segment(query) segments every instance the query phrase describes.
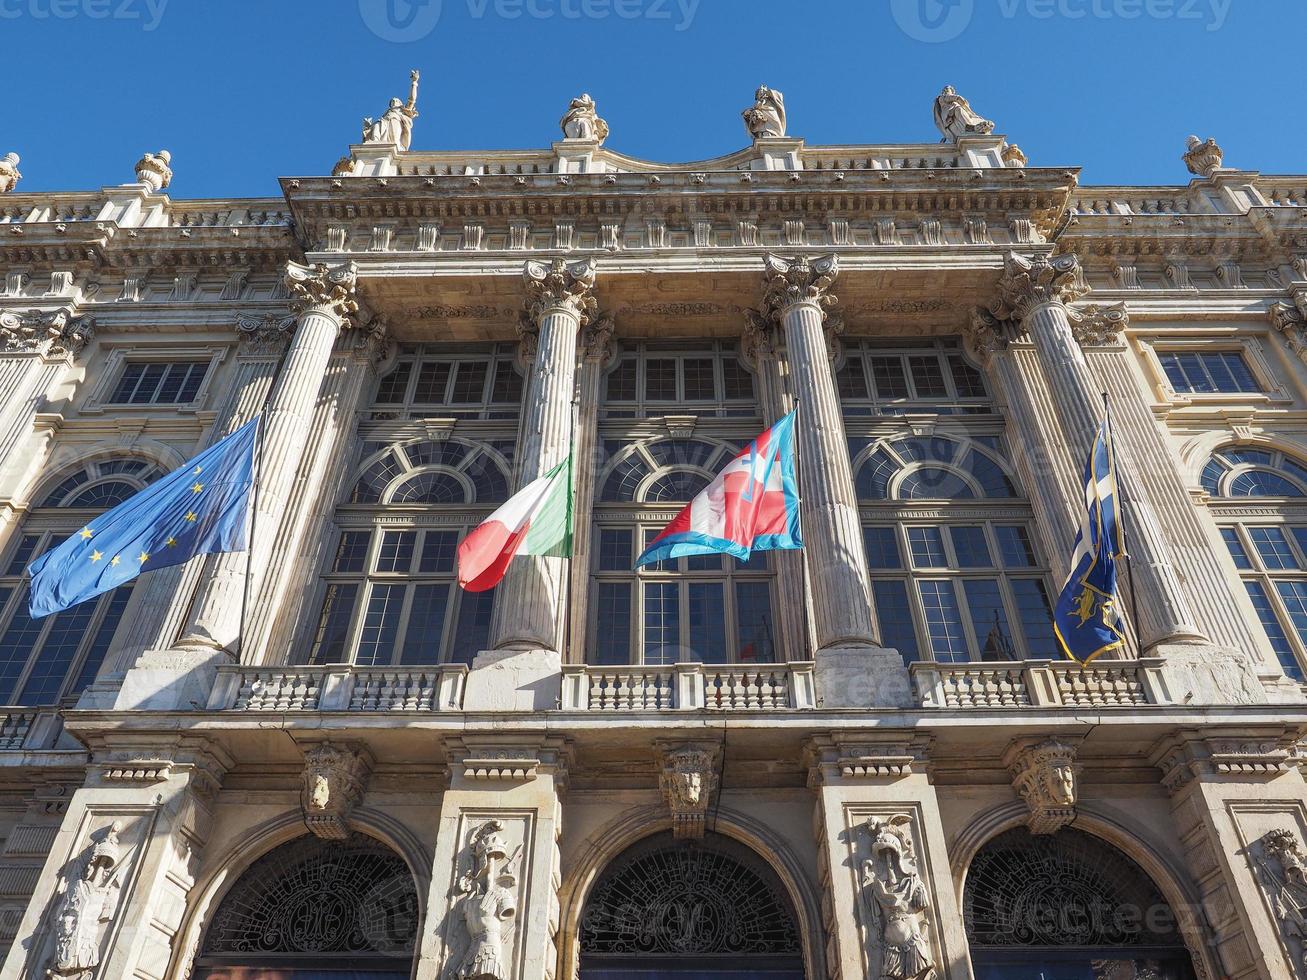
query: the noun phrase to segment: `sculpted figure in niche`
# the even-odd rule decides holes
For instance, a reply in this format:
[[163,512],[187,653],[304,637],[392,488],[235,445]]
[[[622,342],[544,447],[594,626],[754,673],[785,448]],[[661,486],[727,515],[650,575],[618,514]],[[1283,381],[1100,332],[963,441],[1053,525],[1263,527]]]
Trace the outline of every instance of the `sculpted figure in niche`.
[[1295,833],[1287,829],[1277,829],[1268,833],[1262,840],[1261,877],[1287,944],[1291,947],[1293,957],[1301,975],[1307,976],[1307,858]]
[[754,105],[743,112],[743,119],[752,139],[784,137],[786,133],[786,114],[783,94],[764,85],[757,90]]
[[959,95],[951,85],[946,87],[934,102],[934,121],[943,137],[942,142],[957,141],[960,137],[978,135],[988,135],[993,133],[995,126],[994,122],[983,117],[973,111],[967,99]]
[[468,873],[460,877],[455,891],[462,896],[456,909],[467,931],[469,941],[467,949],[451,975],[461,980],[508,980],[510,971],[505,960],[505,945],[516,911],[516,877],[509,868],[511,861],[500,820],[490,820],[475,831],[469,846],[471,867]]
[[104,838],[92,848],[78,877],[61,883],[61,897],[54,919],[55,946],[51,964],[45,975],[52,980],[90,980],[100,962],[101,928],[113,916],[119,884],[115,877],[122,854],[118,836],[123,825],[116,821],[106,833]]
[[562,119],[560,124],[566,139],[591,140],[602,144],[609,134],[609,127],[605,120],[598,117],[596,103],[590,95],[586,93],[571,101],[568,111]]
[[870,976],[878,980],[935,980],[937,975],[922,916],[930,907],[929,895],[915,864],[909,832],[910,818],[899,815],[886,822],[873,818],[865,826],[871,841],[871,857],[862,863],[861,874],[872,939]]
[[362,142],[394,144],[404,151],[409,150],[411,145],[413,124],[418,115],[416,108],[420,73],[416,69],[411,72],[411,84],[407,105],[398,98],[393,98],[387,110],[380,119],[374,121],[371,117],[364,117]]

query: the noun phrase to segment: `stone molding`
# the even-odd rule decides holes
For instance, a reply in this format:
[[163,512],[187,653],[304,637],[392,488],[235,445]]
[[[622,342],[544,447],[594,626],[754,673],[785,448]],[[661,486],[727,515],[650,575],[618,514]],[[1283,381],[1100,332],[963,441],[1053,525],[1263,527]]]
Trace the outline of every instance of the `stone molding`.
[[301,803],[305,825],[314,835],[326,840],[345,840],[351,833],[348,822],[351,813],[363,797],[372,768],[371,756],[364,747],[355,743],[333,743],[325,741],[304,749],[305,767],[302,776]]
[[805,758],[808,770],[808,783],[813,786],[849,781],[896,780],[925,770],[931,737],[911,732],[882,731],[878,732],[839,732],[826,736],[815,736],[805,747]]
[[1004,272],[998,283],[998,301],[989,309],[997,319],[1012,319],[1023,321],[1039,307],[1054,304],[1066,306],[1089,292],[1077,256],[1069,254],[1050,256],[1039,254],[1028,258],[1011,251],[1004,258]]
[[674,837],[685,839],[700,839],[704,836],[706,814],[716,798],[719,786],[722,746],[715,742],[692,742],[680,743],[659,741],[655,743],[655,753],[659,767],[659,787],[671,814]]
[[1026,826],[1036,835],[1052,834],[1073,822],[1077,816],[1078,780],[1083,767],[1076,762],[1076,749],[1059,739],[1019,739],[1010,745],[1004,755],[1004,763],[1011,773],[1013,787],[1031,811]]
[[348,326],[359,311],[356,291],[357,283],[357,266],[352,261],[335,267],[322,263],[309,266],[294,262],[286,263],[285,284],[290,296],[292,310],[298,316],[311,311],[331,317],[343,326]]
[[474,738],[451,737],[445,741],[445,752],[451,771],[472,783],[495,783],[506,784],[531,782],[544,775],[551,776],[560,787],[565,784],[571,761],[570,743],[561,737],[547,736],[534,740],[517,736],[494,737],[489,736]]

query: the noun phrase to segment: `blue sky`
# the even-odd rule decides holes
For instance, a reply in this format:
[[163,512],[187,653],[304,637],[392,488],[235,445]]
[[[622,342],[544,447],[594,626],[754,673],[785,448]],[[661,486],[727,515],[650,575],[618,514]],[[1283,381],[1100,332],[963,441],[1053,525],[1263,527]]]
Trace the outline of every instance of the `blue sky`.
[[1300,0],[419,0],[170,0],[0,0],[6,95],[0,102],[0,152],[20,152],[24,191],[90,189],[131,179],[133,164],[145,150],[172,150],[175,198],[275,195],[277,176],[325,174],[359,133],[361,116],[381,114],[390,96],[406,94],[409,68],[424,71],[415,149],[541,147],[560,137],[557,123],[571,97],[589,90],[612,128],[609,147],[664,162],[703,159],[740,148],[747,142],[739,114],[762,82],[785,92],[792,133],[814,143],[934,142],[930,103],[943,85],[952,83],[1040,166],[1082,165],[1085,183],[1181,183],[1189,178],[1179,158],[1188,133],[1218,138],[1230,166],[1272,173],[1307,173],[1307,129],[1301,121],[1302,61],[1293,51],[1307,33],[1307,4]]

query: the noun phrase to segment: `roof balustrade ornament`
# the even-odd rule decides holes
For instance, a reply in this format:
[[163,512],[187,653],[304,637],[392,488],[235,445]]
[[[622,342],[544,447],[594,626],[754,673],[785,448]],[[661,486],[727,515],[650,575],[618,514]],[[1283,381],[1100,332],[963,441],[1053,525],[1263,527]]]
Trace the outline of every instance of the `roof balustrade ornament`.
[[362,129],[362,144],[387,144],[396,146],[402,151],[408,151],[411,146],[414,121],[418,117],[417,102],[420,72],[416,68],[410,72],[410,89],[407,104],[398,98],[392,98],[386,111],[379,119],[364,117]]
[[1211,137],[1204,142],[1195,135],[1190,135],[1187,141],[1187,150],[1182,157],[1188,169],[1191,173],[1204,178],[1209,178],[1223,166],[1223,150]]
[[157,154],[147,152],[136,164],[135,171],[138,182],[147,186],[151,193],[158,193],[169,187],[174,173],[170,167],[171,153],[166,150],[161,150]]
[[601,146],[609,134],[609,125],[597,115],[595,100],[586,92],[571,101],[568,111],[560,121],[560,126],[566,139],[593,141]]

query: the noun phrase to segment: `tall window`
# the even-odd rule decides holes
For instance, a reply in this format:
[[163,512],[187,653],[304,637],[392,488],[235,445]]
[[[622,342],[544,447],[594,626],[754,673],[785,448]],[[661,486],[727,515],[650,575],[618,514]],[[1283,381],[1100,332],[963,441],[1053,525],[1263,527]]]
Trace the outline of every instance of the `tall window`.
[[[1302,682],[1307,655],[1307,467],[1280,451],[1234,447],[1215,453],[1203,471],[1202,484],[1213,499],[1210,505],[1221,527],[1222,537],[1269,641],[1286,675]],[[1255,508],[1239,502],[1240,498],[1258,498]]]
[[1246,393],[1261,392],[1263,388],[1254,375],[1241,351],[1159,352],[1157,356],[1173,389],[1178,393],[1195,394],[1222,393]]
[[[586,659],[596,664],[771,663],[785,660],[787,652],[778,648],[771,558],[761,552],[746,564],[726,556],[703,556],[667,561],[635,571],[632,563],[650,540],[753,438],[762,424],[752,375],[731,346],[715,344],[693,348],[649,344],[635,346],[617,358],[605,378],[600,427],[605,462],[597,475],[593,537],[591,548],[590,643]],[[690,415],[697,419],[692,437],[650,436],[650,418]]]
[[836,379],[845,416],[893,415],[911,413],[956,414],[986,413],[990,411],[989,396],[982,373],[964,355],[956,342],[945,340],[900,341],[892,343],[854,340],[846,343]]
[[186,404],[194,401],[209,369],[209,361],[166,362],[156,361],[128,362],[109,401],[116,404]]
[[[336,534],[322,573],[317,623],[298,656],[311,664],[352,663],[361,666],[467,664],[489,644],[495,593],[467,593],[457,586],[456,551],[462,538],[508,498],[523,380],[505,346],[426,345],[404,349],[391,373],[380,379],[371,421],[363,422],[364,445],[355,478],[336,514]],[[431,417],[465,418],[475,431],[468,435],[433,441],[422,423],[407,420]]]
[[35,621],[27,615],[28,593],[27,568],[33,560],[90,523],[96,515],[122,502],[162,474],[157,466],[141,459],[115,459],[87,463],[44,494],[0,564],[0,703],[33,707],[51,705],[78,695],[98,674],[133,588],[129,584],[59,613]]

